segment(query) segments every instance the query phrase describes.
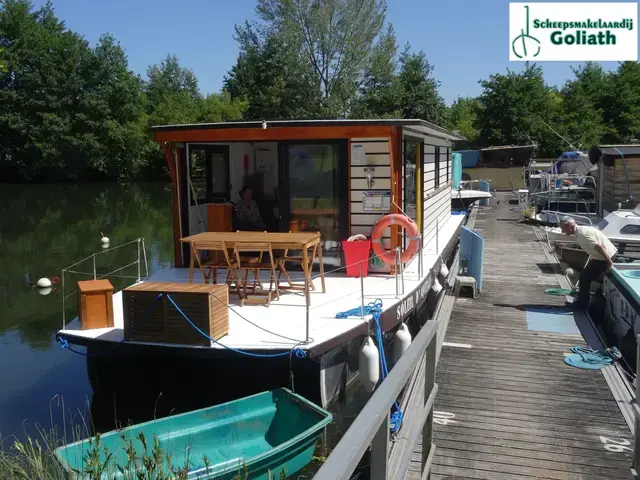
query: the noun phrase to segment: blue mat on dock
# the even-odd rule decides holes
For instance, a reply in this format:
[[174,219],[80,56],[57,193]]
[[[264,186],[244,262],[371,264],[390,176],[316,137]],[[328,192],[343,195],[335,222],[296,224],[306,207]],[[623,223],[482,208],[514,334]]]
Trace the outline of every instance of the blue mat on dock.
[[538,308],[531,308],[526,310],[526,315],[528,330],[533,331],[540,331],[564,334],[580,334],[581,332],[576,325],[574,317],[572,313],[565,310],[550,308],[546,309]]
[[565,357],[564,362],[569,365],[577,368],[597,370],[605,366],[613,364],[621,355],[617,348],[613,347],[610,349],[600,351],[585,347],[576,346],[571,348],[572,354]]

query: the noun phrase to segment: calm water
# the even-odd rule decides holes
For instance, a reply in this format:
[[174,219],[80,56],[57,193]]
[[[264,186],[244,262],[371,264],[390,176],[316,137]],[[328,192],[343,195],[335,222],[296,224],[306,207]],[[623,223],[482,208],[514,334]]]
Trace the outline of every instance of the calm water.
[[[112,247],[135,239],[140,236],[145,238],[150,273],[162,267],[171,265],[173,254],[170,187],[169,182],[122,186],[113,184],[67,185],[0,185],[0,366],[0,436],[5,437],[12,435],[22,437],[25,432],[33,432],[36,425],[48,427],[88,417],[91,400],[91,389],[87,380],[85,358],[61,348],[55,340],[55,332],[62,327],[62,293],[60,288],[46,296],[41,295],[31,286],[38,278],[60,276],[62,269],[89,255],[102,250],[100,242],[101,232],[110,238]],[[136,246],[132,245],[100,256],[97,262],[98,273],[107,273],[113,265],[122,266],[136,259]],[[72,319],[76,314],[74,286],[76,280],[92,278],[93,265],[90,261],[76,267],[80,273],[67,276],[67,315]],[[136,275],[136,266],[123,272],[128,276]],[[115,278],[111,281],[117,285],[132,280]]]
[[[85,357],[61,349],[54,336],[62,325],[62,285],[44,297],[32,286],[40,277],[61,277],[61,270],[88,256],[101,251],[101,231],[110,238],[112,248],[144,236],[150,274],[173,263],[172,221],[169,184],[149,183],[123,186],[113,184],[69,185],[0,185],[0,339],[0,438],[24,437],[26,433],[37,433],[36,426],[70,432],[70,425],[92,424],[100,431],[114,429],[116,420],[121,424],[132,418],[137,422],[152,419],[158,409],[172,409],[160,399],[119,398],[114,406],[114,399],[93,398],[87,375]],[[327,455],[370,396],[357,389],[349,394],[346,404],[333,406],[334,421],[327,429],[326,443],[318,445],[318,455]],[[93,261],[89,260],[72,268],[76,272],[65,276],[66,309],[67,321],[78,315],[74,290],[76,281],[93,278]],[[136,260],[136,248],[135,244],[99,255],[96,262],[98,276]],[[108,277],[119,290],[132,283],[137,275],[137,266],[118,273],[130,278]],[[306,478],[320,467],[313,463],[295,477]]]

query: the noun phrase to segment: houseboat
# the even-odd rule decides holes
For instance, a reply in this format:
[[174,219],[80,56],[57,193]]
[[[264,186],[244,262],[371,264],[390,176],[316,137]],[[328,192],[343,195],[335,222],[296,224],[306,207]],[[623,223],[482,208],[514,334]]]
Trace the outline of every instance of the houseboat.
[[414,336],[428,319],[436,301],[446,264],[455,249],[464,215],[451,215],[452,142],[462,139],[457,134],[422,120],[303,120],[243,122],[157,126],[151,129],[163,152],[171,178],[175,267],[159,271],[117,292],[104,283],[78,283],[78,315],[57,333],[63,346],[87,355],[88,371],[93,390],[106,393],[129,392],[139,386],[157,392],[178,391],[184,397],[197,397],[204,403],[221,402],[284,386],[324,407],[344,395],[366,366],[360,382],[371,392],[376,382],[376,328],[382,328],[386,344],[396,352],[407,346],[407,333]]

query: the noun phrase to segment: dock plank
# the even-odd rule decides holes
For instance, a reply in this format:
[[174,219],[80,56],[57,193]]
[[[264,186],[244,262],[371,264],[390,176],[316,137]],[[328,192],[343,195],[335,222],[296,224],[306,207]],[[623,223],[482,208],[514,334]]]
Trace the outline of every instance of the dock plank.
[[[498,480],[539,479],[574,480],[628,478],[632,459],[632,435],[601,372],[577,369],[566,365],[563,360],[573,346],[585,344],[582,334],[531,330],[527,321],[527,310],[531,308],[564,308],[564,298],[544,294],[545,288],[558,288],[558,282],[531,227],[520,223],[517,209],[509,205],[505,197],[500,204],[482,208],[482,234],[485,239],[483,274],[483,289],[478,298],[456,298],[446,333],[436,374],[439,390],[436,402],[434,437],[436,452],[431,471],[431,479],[456,479],[461,478]],[[419,443],[406,478],[411,480],[420,478],[421,445]]]

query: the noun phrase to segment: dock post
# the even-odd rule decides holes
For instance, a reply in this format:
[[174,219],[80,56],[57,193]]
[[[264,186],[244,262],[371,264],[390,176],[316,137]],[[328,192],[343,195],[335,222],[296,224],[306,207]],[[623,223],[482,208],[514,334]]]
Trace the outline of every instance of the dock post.
[[364,295],[364,287],[363,270],[362,261],[360,264],[360,271],[361,301],[361,319],[364,319],[365,304]]
[[389,413],[387,413],[373,439],[371,445],[370,476],[371,480],[387,480],[388,476],[389,442]]
[[93,255],[92,253],[93,271],[93,279],[96,280],[97,278],[96,264],[96,260],[95,253]]
[[[435,381],[437,361],[437,339],[438,335],[436,333],[428,345],[425,354],[425,382],[424,401],[427,402],[435,385]],[[422,458],[421,460],[422,472],[430,468],[430,463],[433,459],[433,430],[434,404],[432,404],[422,430]],[[429,476],[425,477],[423,472],[423,478],[429,478]]]

